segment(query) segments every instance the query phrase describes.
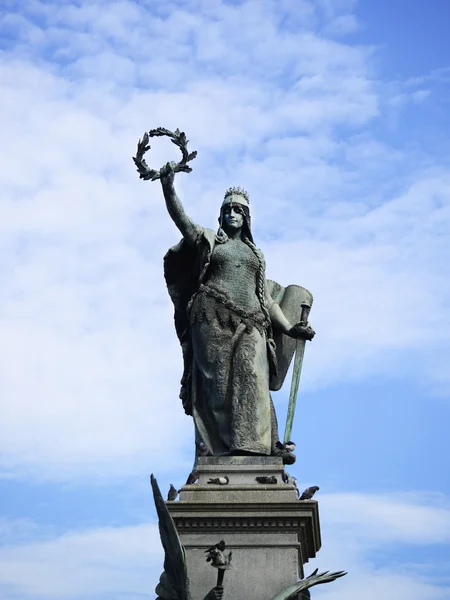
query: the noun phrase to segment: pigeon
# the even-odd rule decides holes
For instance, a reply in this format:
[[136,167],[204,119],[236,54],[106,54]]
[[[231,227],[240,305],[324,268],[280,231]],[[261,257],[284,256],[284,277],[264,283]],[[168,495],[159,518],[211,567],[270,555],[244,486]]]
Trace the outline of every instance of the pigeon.
[[261,484],[277,484],[277,478],[274,476],[258,476],[257,478],[256,476],[256,481]]
[[231,550],[226,557],[224,552],[217,549],[215,549],[206,557],[206,562],[211,562],[211,566],[222,569],[226,569],[230,568],[230,564],[232,556]]
[[198,471],[194,470],[189,474],[189,475],[186,481],[185,485],[191,485],[196,483],[199,479],[199,475]]
[[320,489],[319,486],[313,486],[308,488],[302,493],[302,494],[299,499],[302,500],[311,500],[316,492]]
[[273,455],[278,456],[283,458],[283,464],[294,464],[296,460],[296,456],[292,452],[296,447],[293,442],[288,442],[284,444],[279,441],[277,441],[274,448]]
[[219,543],[212,546],[204,551],[207,555],[206,561],[211,563],[211,565],[217,568],[230,568],[230,565],[232,554],[231,550],[226,558],[224,552],[226,545],[224,540],[221,540]]
[[280,450],[285,450],[289,452],[294,452],[296,448],[296,444],[294,442],[290,441],[286,442],[287,443],[282,443],[278,440],[276,443],[276,448]]
[[170,488],[168,494],[167,500],[170,501],[174,501],[178,495],[178,491],[171,483]]
[[207,483],[210,484],[223,485],[227,485],[229,482],[229,477],[227,476],[223,476],[225,477],[210,478]]
[[294,477],[290,476],[288,472],[284,471],[282,475],[283,483],[292,485],[296,488],[297,494],[299,497],[300,495],[297,484],[297,479]]
[[296,448],[296,444],[294,442],[290,441],[289,441],[285,443],[285,448],[290,452],[294,452]]
[[198,456],[207,456],[209,453],[209,451],[205,443],[203,442],[197,442],[196,445],[198,452]]
[[203,552],[207,553],[207,554],[212,552],[217,549],[221,551],[222,553],[225,549],[226,545],[224,540],[221,540],[220,542],[210,547],[206,550]]

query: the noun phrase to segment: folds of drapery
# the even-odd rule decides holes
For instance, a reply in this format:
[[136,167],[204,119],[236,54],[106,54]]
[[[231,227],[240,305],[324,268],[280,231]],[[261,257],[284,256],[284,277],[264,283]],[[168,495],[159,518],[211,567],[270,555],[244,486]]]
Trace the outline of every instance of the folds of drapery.
[[[192,360],[192,344],[189,338],[189,319],[187,313],[188,304],[204,279],[216,241],[216,235],[214,231],[207,229],[202,229],[196,247],[189,246],[184,240],[169,250],[164,258],[164,272],[169,294],[173,302],[175,311],[174,316],[176,332],[182,348],[184,363],[184,370],[180,395],[186,414],[192,414],[192,400],[190,396],[190,391]],[[301,303],[306,302],[311,305],[313,300],[312,294],[306,289],[297,285],[291,285],[284,287],[272,280],[268,280],[268,289],[273,300],[278,303],[289,322],[293,325],[299,322],[301,317]],[[278,391],[282,387],[292,359],[295,352],[296,341],[280,332],[274,331],[274,340],[276,344],[276,354],[279,372],[270,374],[270,391]]]

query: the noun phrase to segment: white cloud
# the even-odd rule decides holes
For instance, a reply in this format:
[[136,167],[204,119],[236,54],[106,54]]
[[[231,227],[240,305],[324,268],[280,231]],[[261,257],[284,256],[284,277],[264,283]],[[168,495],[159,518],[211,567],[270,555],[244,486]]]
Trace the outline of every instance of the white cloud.
[[[316,387],[331,379],[342,381],[371,375],[375,372],[398,376],[429,377],[429,369],[443,374],[447,373],[446,360],[450,327],[447,307],[450,290],[444,275],[446,269],[447,233],[450,223],[450,186],[447,176],[436,177],[425,177],[400,196],[372,209],[342,202],[317,218],[306,215],[310,222],[304,223],[301,211],[297,217],[289,213],[290,241],[275,240],[264,247],[268,260],[269,275],[285,283],[299,281],[314,292],[316,302],[310,317],[318,335],[308,349],[308,368],[305,372],[305,384]],[[402,351],[417,358],[401,363]],[[422,360],[423,368],[422,375],[416,373],[416,360]]]
[[159,578],[158,569],[162,571],[162,552],[159,547],[159,536],[157,526],[152,524],[143,524],[135,527],[105,528],[75,532],[69,532],[59,537],[13,546],[7,546],[0,549],[0,589],[14,597],[17,593],[24,598],[94,598],[110,595],[135,599],[150,596]]
[[450,544],[450,505],[445,495],[409,492],[401,494],[395,493],[388,495],[375,495],[351,493],[324,495],[320,498],[321,509],[326,515],[327,527],[351,527],[354,538],[368,546],[386,543],[392,544],[401,543],[422,545],[431,544]]
[[[372,600],[382,597],[399,600],[446,599],[450,597],[447,579],[438,575],[446,572],[445,555],[450,536],[450,508],[447,497],[413,492],[406,494],[375,495],[361,494],[334,494],[321,496],[320,501],[323,546],[314,562],[320,569],[343,568],[348,571],[348,575],[334,585],[318,587],[314,596],[321,600],[337,600],[341,598],[356,600],[363,597]],[[416,562],[409,562],[403,558],[405,549],[407,553],[421,549],[423,558]],[[430,550],[441,544],[442,551],[439,557]]]
[[333,19],[324,27],[323,32],[328,35],[334,36],[344,35],[358,31],[361,27],[361,25],[353,14],[343,14]]

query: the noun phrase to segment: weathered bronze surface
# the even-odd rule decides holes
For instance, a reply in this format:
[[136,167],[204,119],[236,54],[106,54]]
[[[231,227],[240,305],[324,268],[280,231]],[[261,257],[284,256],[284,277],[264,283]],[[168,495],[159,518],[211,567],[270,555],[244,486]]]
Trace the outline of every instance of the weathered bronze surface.
[[[176,328],[183,350],[185,364],[181,394],[185,411],[194,417],[196,446],[205,445],[210,455],[243,454],[278,455],[284,451],[277,445],[279,441],[277,421],[270,391],[280,386],[274,331],[278,334],[278,346],[282,353],[283,339],[311,339],[315,333],[307,323],[291,323],[271,295],[265,272],[265,260],[252,238],[248,195],[238,188],[228,189],[221,208],[217,233],[194,223],[187,215],[174,189],[174,174],[172,165],[168,164],[159,172],[168,211],[183,236],[183,240],[168,252],[164,260],[165,274],[169,292],[174,303]],[[293,306],[290,312],[295,314],[295,308],[301,309],[298,299],[291,293]],[[284,370],[285,376],[289,361],[285,361]],[[289,452],[285,453],[289,463]]]
[[[175,172],[191,172],[190,162],[198,153],[188,151],[185,133],[159,128],[144,134],[133,159],[142,180],[160,180],[168,212],[182,235],[182,240],[168,251],[164,259],[164,274],[175,311],[175,328],[182,348],[184,368],[180,395],[185,412],[194,418],[196,461],[177,502],[178,490],[172,485],[166,506],[153,475],[151,479],[161,538],[165,553],[164,571],[156,588],[157,600],[221,600],[232,596],[236,600],[297,600],[310,598],[308,588],[340,578],[345,572],[313,574],[303,580],[303,565],[321,547],[317,504],[311,501],[312,507],[299,502],[295,479],[286,475],[283,464],[295,463],[295,444],[290,440],[305,345],[316,334],[307,321],[313,298],[309,291],[297,285],[283,286],[266,278],[265,259],[253,240],[248,194],[240,188],[231,188],[226,191],[220,210],[218,231],[214,231],[195,223],[187,214],[174,188]],[[180,163],[168,163],[159,170],[149,168],[144,159],[150,137],[168,136],[183,154]],[[285,432],[282,443],[279,437],[277,420],[270,392],[281,388],[295,353],[294,372]],[[224,587],[225,570],[230,569],[232,552],[224,553],[226,545],[235,549],[238,560]],[[216,586],[200,559],[205,551],[209,563],[218,570]],[[204,551],[205,538],[215,529],[228,539],[210,540]],[[186,541],[182,546],[179,535]]]
[[[295,456],[280,443],[276,416],[270,392],[281,388],[298,342],[313,339],[314,331],[305,320],[301,321],[302,305],[311,307],[312,295],[300,286],[283,287],[266,279],[264,256],[255,244],[252,236],[248,194],[240,188],[230,188],[226,193],[220,211],[218,232],[205,228],[190,219],[176,193],[174,185],[175,172],[192,170],[186,163],[196,157],[196,152],[188,153],[185,133],[159,128],[150,132],[150,136],[168,135],[183,153],[180,164],[168,163],[158,171],[148,168],[142,156],[149,149],[147,133],[139,143],[137,155],[134,160],[142,179],[160,179],[168,212],[183,236],[182,241],[168,251],[164,259],[164,271],[169,293],[175,307],[175,327],[183,350],[184,370],[180,395],[186,413],[194,417],[197,454],[216,456],[235,454],[275,455],[283,457],[286,463],[295,462]],[[293,409],[291,405],[289,422],[292,427]]]

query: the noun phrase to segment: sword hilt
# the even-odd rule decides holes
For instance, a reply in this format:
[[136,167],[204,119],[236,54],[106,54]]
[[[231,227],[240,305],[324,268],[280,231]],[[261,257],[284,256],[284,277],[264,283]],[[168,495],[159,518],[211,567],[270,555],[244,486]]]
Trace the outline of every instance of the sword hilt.
[[311,305],[307,302],[306,301],[301,304],[301,323],[305,325],[306,326],[311,308]]

